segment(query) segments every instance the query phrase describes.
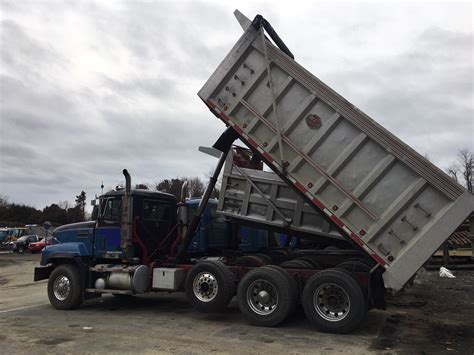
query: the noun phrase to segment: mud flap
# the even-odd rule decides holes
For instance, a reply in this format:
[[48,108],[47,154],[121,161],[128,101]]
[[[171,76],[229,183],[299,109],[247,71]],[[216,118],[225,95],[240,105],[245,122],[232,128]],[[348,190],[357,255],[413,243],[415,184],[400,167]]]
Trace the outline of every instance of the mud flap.
[[35,267],[34,274],[34,282],[43,280],[48,279],[53,269],[54,269],[52,265],[48,265],[46,266],[39,266]]

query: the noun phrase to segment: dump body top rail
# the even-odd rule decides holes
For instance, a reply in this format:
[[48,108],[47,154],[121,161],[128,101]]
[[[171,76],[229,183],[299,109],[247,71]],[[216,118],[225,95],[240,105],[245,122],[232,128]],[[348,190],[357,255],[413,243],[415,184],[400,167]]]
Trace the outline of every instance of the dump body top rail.
[[334,91],[276,47],[265,36],[263,30],[250,25],[198,94],[217,117],[233,127],[247,145],[260,153],[268,165],[283,177],[289,184],[303,193],[308,201],[320,209],[350,238],[386,269],[383,276],[387,288],[400,289],[474,208],[474,197],[448,176]]
[[290,233],[304,233],[316,238],[321,237],[341,240],[344,239],[332,223],[316,208],[306,201],[303,197],[284,182],[273,172],[245,168],[234,165],[233,151],[230,151],[226,160],[220,192],[218,207],[218,213],[230,218],[247,222],[280,228],[285,228]]

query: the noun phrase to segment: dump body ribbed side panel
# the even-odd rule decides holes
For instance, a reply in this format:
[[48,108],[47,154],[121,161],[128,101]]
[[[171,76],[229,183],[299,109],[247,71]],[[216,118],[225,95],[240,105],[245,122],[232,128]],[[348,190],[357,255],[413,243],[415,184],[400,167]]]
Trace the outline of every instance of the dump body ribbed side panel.
[[316,208],[309,203],[296,191],[290,186],[284,182],[273,172],[242,168],[234,165],[231,151],[226,161],[220,192],[218,208],[218,213],[233,219],[257,225],[279,228],[287,228],[292,235],[304,234],[316,237],[330,238],[339,240],[344,239],[332,223]]
[[384,278],[388,287],[398,289],[406,282],[474,208],[473,196],[427,160],[350,103],[270,43],[254,28],[250,26],[198,94],[217,116],[234,128],[249,147],[259,152],[270,167],[281,175],[289,186],[300,191],[308,201],[329,217],[335,225],[386,269]]

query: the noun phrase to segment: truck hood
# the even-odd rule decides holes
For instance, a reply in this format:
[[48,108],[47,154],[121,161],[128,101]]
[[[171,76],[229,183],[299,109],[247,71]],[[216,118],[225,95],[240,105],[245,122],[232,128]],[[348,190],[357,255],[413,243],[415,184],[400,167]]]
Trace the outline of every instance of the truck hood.
[[95,227],[96,221],[86,221],[84,222],[73,223],[69,224],[63,225],[55,229],[55,233],[57,232],[74,229],[91,228]]

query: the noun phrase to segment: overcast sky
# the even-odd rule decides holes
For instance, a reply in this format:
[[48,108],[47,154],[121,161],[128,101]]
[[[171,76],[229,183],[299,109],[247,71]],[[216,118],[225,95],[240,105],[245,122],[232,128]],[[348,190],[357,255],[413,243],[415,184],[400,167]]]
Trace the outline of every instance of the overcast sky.
[[460,148],[473,149],[473,28],[471,3],[399,3],[389,2],[345,3],[333,2],[299,5],[295,1],[211,2],[134,2],[130,1],[85,3],[46,1],[1,1],[0,126],[0,194],[8,195],[11,202],[29,204],[39,208],[63,200],[72,201],[81,190],[85,190],[89,199],[100,192],[100,183],[111,188],[122,181],[121,170],[126,167],[130,172],[134,183],[159,181],[164,178],[187,176],[206,176],[216,161],[196,151],[199,145],[211,146],[225,126],[211,114],[197,96],[198,91],[243,32],[231,13],[236,7],[252,19],[258,12],[269,20],[294,54],[298,62],[404,141],[443,169],[451,164]]

